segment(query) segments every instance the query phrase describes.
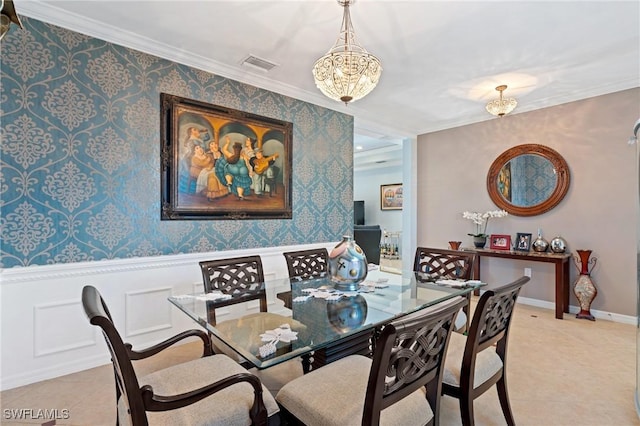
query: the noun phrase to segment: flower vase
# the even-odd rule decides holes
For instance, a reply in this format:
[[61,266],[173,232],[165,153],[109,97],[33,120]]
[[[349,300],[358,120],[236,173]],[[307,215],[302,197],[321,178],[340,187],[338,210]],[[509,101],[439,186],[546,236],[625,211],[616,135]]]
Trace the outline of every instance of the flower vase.
[[487,237],[485,236],[474,236],[473,238],[474,246],[477,248],[484,248],[486,244],[486,241]]
[[576,250],[578,256],[573,259],[580,274],[574,284],[574,293],[580,304],[580,311],[576,316],[576,318],[595,321],[595,317],[590,312],[590,305],[597,295],[597,290],[590,276],[590,272],[589,265],[592,271],[598,259],[594,257],[590,259],[590,256],[593,250]]

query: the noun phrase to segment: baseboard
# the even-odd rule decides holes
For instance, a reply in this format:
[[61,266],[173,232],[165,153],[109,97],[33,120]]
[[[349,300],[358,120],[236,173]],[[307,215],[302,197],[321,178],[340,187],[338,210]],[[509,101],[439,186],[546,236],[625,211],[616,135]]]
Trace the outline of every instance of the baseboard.
[[[590,312],[596,319],[602,319],[624,324],[635,325],[637,324],[637,317],[602,311],[592,309]],[[518,297],[517,303],[538,307],[555,311],[555,303],[553,302],[523,297]],[[576,314],[580,311],[579,307],[570,305],[569,310],[571,314]]]
[[21,374],[10,374],[3,377],[0,383],[0,389],[4,390],[26,385],[27,384],[38,382],[98,367],[104,365],[111,364],[110,356],[105,353],[96,356],[92,356],[82,359],[73,360],[63,364],[57,364],[43,369],[28,371]]

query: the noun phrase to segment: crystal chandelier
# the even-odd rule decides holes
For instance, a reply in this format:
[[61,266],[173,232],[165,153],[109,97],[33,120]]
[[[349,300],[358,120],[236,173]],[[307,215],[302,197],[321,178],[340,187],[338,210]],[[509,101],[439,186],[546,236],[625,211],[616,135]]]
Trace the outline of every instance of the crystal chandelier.
[[335,44],[326,54],[316,61],[312,70],[316,85],[324,95],[330,98],[347,104],[352,101],[356,101],[370,93],[376,86],[380,77],[382,69],[379,59],[369,53],[357,43],[349,12],[349,6],[356,0],[336,0],[344,9],[343,19],[339,36]]
[[16,12],[12,0],[0,0],[0,41],[4,37],[9,30],[12,22],[21,28],[23,28],[22,24],[19,17]]
[[507,87],[507,85],[500,85],[495,88],[500,94],[498,99],[489,102],[486,106],[486,110],[493,115],[501,117],[513,111],[517,105],[517,101],[512,98],[503,99],[503,92]]

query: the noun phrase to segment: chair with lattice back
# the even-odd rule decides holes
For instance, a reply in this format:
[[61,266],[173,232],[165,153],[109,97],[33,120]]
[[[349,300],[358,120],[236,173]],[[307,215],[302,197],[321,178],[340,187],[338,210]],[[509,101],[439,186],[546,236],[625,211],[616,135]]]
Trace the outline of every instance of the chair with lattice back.
[[438,424],[443,364],[454,321],[455,315],[466,302],[465,297],[457,297],[450,300],[424,309],[396,320],[384,326],[376,338],[373,359],[360,355],[349,355],[287,383],[275,396],[286,424],[341,426],[348,424],[376,425],[380,424],[411,425]]
[[458,399],[461,411],[462,423],[466,426],[474,424],[473,404],[476,399],[495,384],[503,413],[508,425],[515,425],[509,401],[506,378],[507,350],[510,326],[515,303],[522,286],[528,282],[530,278],[524,276],[513,282],[495,289],[485,291],[477,303],[467,336],[457,333],[453,333],[446,358],[443,377],[443,393]]
[[[232,298],[213,301],[207,301],[208,322],[215,327],[222,335],[242,337],[247,330],[260,331],[273,330],[284,324],[288,324],[292,329],[302,334],[307,327],[290,317],[267,311],[267,298],[264,286],[264,273],[261,258],[257,256],[251,256],[221,259],[200,262],[204,283],[205,292],[218,291]],[[299,360],[295,359],[268,369],[253,371],[271,390],[278,389],[297,371],[302,372],[302,367]],[[260,312],[241,316],[241,328],[238,318],[217,322],[215,312],[217,308],[243,303],[253,300],[258,300],[260,304]],[[216,336],[210,334],[214,350],[218,352],[222,352],[243,365],[250,369],[251,364]],[[259,334],[252,337],[259,340]]]
[[199,263],[202,273],[205,293],[218,292],[231,297],[227,299],[222,298],[207,303],[208,311],[208,320],[212,325],[216,325],[215,309],[222,307],[247,302],[253,300],[258,300],[260,304],[260,312],[267,312],[267,300],[264,285],[264,275],[262,262],[259,255],[203,261]]
[[[473,264],[476,258],[475,253],[469,252],[434,248],[418,247],[415,254],[413,271],[425,273],[427,277],[435,277],[447,279],[456,279],[467,280],[471,279],[472,275]],[[470,303],[469,303],[461,309],[465,315],[464,322],[464,326],[459,327],[458,331],[463,331],[468,329],[470,321]],[[471,292],[468,296],[469,302],[471,298]]]
[[467,280],[471,278],[473,265],[476,256],[474,252],[469,252],[434,248],[418,247],[415,254],[413,270],[432,275],[437,275],[438,277],[452,279],[462,279]]
[[[303,326],[298,322],[289,317],[267,311],[267,298],[264,286],[264,275],[262,263],[260,256],[248,256],[204,261],[199,263],[203,276],[205,293],[217,292],[230,297],[207,301],[207,314],[208,322],[222,334],[232,336],[243,332],[238,326],[238,318],[234,317],[219,323],[216,318],[216,309],[255,300],[259,301],[259,312],[240,316],[244,329],[253,329],[265,331],[274,329],[285,323],[289,324],[294,330],[300,330]],[[215,352],[223,352],[231,357],[248,366],[248,362],[220,339],[210,333]]]
[[[114,324],[106,304],[98,290],[92,286],[84,286],[82,293],[82,304],[90,323],[101,328],[111,354],[116,386],[116,424],[143,426],[150,424],[202,424],[217,425],[240,424],[277,424],[279,420],[279,408],[268,390],[259,379],[225,355],[212,355],[211,342],[202,330],[188,330],[146,349],[134,350],[130,344],[124,343]],[[202,358],[178,364],[138,377],[132,361],[147,359],[189,337],[195,337],[202,340],[204,347]]]
[[[328,271],[328,252],[326,248],[312,249],[288,252],[283,253],[287,264],[288,272],[291,283],[300,282],[323,277],[327,275]],[[279,293],[277,297],[283,301],[286,308],[292,309],[292,300],[291,291]]]
[[283,255],[286,259],[289,276],[292,281],[303,281],[317,278],[325,276],[328,272],[328,252],[326,248],[313,249],[289,252],[284,252]]

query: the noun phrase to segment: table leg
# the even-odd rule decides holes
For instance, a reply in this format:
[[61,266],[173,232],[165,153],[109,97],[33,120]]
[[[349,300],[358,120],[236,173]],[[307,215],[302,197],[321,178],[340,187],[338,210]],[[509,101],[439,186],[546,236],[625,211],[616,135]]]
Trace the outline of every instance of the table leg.
[[[472,267],[472,279],[476,280],[480,280],[480,262],[481,256],[477,255],[476,254],[475,260]],[[472,292],[475,296],[479,296],[480,293],[480,289],[476,289]],[[468,320],[469,322],[469,317]]]
[[[565,302],[564,270],[563,263],[565,262],[555,262],[555,318],[559,319],[563,319],[563,313]],[[568,299],[568,293],[567,296]]]

